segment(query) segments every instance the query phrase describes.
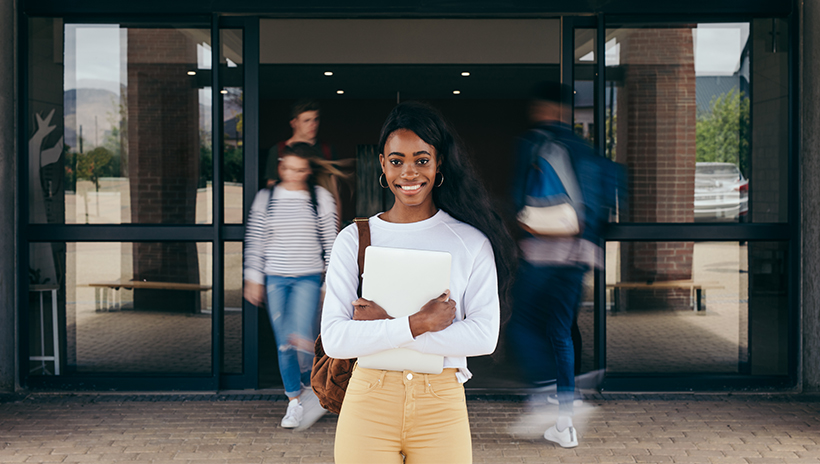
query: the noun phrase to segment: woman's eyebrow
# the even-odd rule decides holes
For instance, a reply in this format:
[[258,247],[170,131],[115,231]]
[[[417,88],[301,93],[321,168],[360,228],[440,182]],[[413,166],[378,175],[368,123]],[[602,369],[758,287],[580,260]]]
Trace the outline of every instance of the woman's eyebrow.
[[[422,150],[423,151],[418,151],[413,153],[413,156],[419,156],[426,155],[431,156],[429,152]],[[406,156],[402,153],[398,152],[392,152],[387,155],[389,156],[398,156],[402,157]]]

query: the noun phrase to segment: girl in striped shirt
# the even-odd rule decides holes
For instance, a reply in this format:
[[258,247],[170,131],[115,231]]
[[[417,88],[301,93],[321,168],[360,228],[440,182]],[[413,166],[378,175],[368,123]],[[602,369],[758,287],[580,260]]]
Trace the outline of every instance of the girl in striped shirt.
[[[316,325],[321,285],[337,230],[337,211],[333,195],[325,188],[317,184],[317,176],[336,172],[322,158],[315,148],[305,143],[298,143],[283,149],[278,166],[279,181],[272,187],[263,189],[256,195],[249,214],[245,239],[244,296],[250,303],[259,306],[266,296],[267,310],[277,343],[279,367],[286,394],[290,401],[281,425],[286,428],[307,427],[323,413],[310,388],[310,376],[314,353],[313,345],[318,332]],[[310,400],[303,405],[302,399]]]

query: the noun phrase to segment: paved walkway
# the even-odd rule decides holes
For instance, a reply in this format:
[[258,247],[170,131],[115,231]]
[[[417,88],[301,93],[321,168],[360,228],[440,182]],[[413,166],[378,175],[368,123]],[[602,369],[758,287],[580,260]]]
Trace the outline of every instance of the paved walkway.
[[[541,424],[555,410],[539,407],[534,413],[530,404],[515,397],[478,397],[469,399],[475,463],[555,462],[560,463],[626,463],[659,462],[742,464],[787,463],[820,463],[820,397],[779,395],[624,395],[609,394],[586,397],[579,448],[564,450],[540,438]],[[0,397],[0,463],[25,462],[142,462],[184,464],[241,463],[331,463],[336,416],[327,415],[306,432],[296,432],[278,427],[287,404],[280,395],[114,395],[65,395],[35,394],[24,397]]]

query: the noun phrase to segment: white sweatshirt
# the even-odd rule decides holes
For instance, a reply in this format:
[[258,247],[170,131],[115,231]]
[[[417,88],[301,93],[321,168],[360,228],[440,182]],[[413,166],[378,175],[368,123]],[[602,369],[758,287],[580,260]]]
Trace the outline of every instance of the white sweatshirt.
[[[466,357],[490,354],[494,351],[498,341],[500,313],[496,269],[492,247],[486,236],[473,227],[455,219],[442,210],[432,217],[419,222],[402,224],[386,222],[377,216],[370,217],[371,245],[377,246],[450,252],[452,257],[450,296],[456,303],[456,321],[443,331],[423,333],[414,339],[410,330],[409,317],[372,321],[354,321],[352,302],[357,299],[358,277],[358,232],[355,224],[346,227],[338,236],[334,244],[327,273],[327,289],[323,308],[321,328],[324,349],[328,356],[341,359],[347,359],[368,355],[395,348],[408,348],[424,353],[444,356],[444,368],[458,368],[457,378],[463,383],[472,376],[467,367]],[[401,274],[401,263],[396,263],[395,277],[412,286],[414,278]]]

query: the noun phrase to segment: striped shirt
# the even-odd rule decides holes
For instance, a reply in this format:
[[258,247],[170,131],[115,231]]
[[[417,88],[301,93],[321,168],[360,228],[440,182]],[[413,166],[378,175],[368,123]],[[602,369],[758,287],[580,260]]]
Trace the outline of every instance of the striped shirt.
[[262,189],[256,195],[248,217],[245,241],[244,266],[244,279],[263,284],[265,275],[289,276],[300,276],[323,273],[326,268],[337,232],[336,206],[332,194],[324,188],[316,186],[317,210],[315,214],[307,191],[291,191],[284,188],[274,188],[272,196],[269,189]]

